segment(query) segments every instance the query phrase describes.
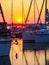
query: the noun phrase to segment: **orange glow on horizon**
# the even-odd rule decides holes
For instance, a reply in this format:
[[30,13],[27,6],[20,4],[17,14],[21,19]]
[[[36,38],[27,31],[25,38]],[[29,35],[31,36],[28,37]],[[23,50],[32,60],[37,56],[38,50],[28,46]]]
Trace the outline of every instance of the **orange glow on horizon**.
[[[22,18],[22,0],[13,0],[13,23],[24,24],[25,23],[25,19],[26,19],[29,7],[31,0],[23,0],[23,8],[24,6],[23,13],[24,11],[23,16]],[[0,0],[0,1],[2,8],[4,14],[5,20],[7,23],[12,23],[11,18],[11,7],[12,5],[11,4],[12,0]],[[34,23],[34,0],[33,0],[31,9],[29,15],[28,20],[30,21],[27,23]],[[44,15],[45,11],[45,1],[44,3],[43,10],[40,18],[42,23],[43,22],[44,22],[45,13]],[[37,2],[39,13],[40,13],[41,8],[43,0],[36,0]],[[36,23],[39,16],[37,9],[37,6],[35,4],[35,17],[36,19],[35,23]],[[47,3],[47,7],[49,11],[49,0],[47,0],[48,2]],[[1,14],[0,16],[0,22],[3,21]],[[22,20],[23,17],[23,22]],[[5,7],[5,5],[6,5],[6,6]]]

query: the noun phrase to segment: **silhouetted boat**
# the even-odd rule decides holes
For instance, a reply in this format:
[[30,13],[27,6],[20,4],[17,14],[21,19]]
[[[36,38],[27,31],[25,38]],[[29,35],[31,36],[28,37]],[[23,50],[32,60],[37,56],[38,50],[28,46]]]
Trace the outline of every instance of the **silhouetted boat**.
[[11,34],[10,29],[9,31],[6,27],[6,24],[8,23],[0,22],[0,56],[9,55],[11,43]]
[[42,29],[40,30],[36,30],[35,35],[35,42],[40,42],[38,43],[42,42],[46,42],[44,43],[49,42],[49,29]]
[[27,43],[31,42],[35,42],[34,38],[34,34],[33,31],[24,31],[22,34],[23,42],[27,42],[25,43],[29,42]]

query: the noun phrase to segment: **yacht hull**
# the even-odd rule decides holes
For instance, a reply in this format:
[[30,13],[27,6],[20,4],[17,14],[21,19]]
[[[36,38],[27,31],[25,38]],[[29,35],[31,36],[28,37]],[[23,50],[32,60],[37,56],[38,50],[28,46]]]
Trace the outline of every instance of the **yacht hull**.
[[10,38],[6,39],[8,38],[4,39],[6,38],[0,38],[0,56],[5,56],[9,55],[10,51],[11,43],[11,39]]
[[34,40],[34,36],[33,32],[24,32],[22,36],[23,36],[23,42],[27,42],[25,43],[29,42],[28,43],[32,42],[36,42]]
[[35,42],[38,43],[42,43],[43,42],[48,43],[49,41],[49,34],[43,34],[45,35],[39,34],[41,35],[35,35]]

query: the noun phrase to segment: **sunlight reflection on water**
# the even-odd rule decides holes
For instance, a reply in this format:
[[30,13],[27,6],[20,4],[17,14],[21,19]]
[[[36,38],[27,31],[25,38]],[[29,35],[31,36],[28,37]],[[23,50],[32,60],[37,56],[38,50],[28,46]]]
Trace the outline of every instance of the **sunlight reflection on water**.
[[[14,39],[11,44],[13,44],[11,46],[10,55],[11,65],[45,65],[45,51],[44,50],[36,51],[36,52],[32,50],[27,50],[23,52],[23,40],[22,39]],[[46,58],[49,62],[49,50],[46,50]],[[17,58],[16,56],[17,53]],[[16,42],[14,41],[16,40]],[[17,45],[17,43],[18,43],[18,44]]]

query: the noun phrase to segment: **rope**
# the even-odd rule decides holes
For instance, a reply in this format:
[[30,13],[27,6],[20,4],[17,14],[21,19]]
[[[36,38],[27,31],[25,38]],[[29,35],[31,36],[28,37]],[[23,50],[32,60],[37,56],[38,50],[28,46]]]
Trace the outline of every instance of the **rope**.
[[4,23],[5,23],[5,20],[2,8],[1,3],[0,4],[0,12],[1,12]]
[[31,0],[31,1],[28,12],[25,22],[26,25],[26,23],[28,18],[31,8],[33,0]]
[[36,20],[35,17],[35,0],[34,1],[34,24]]
[[[38,13],[39,16],[39,8],[38,10],[37,0],[36,1],[36,5]],[[41,20],[40,18],[40,22],[41,24]]]
[[46,14],[47,4],[47,0],[45,2],[45,25],[46,23]]
[[13,0],[11,0],[11,21],[13,27]]
[[42,11],[44,5],[44,1],[46,0],[43,0],[42,6],[40,12],[37,22],[38,25],[40,18]]

